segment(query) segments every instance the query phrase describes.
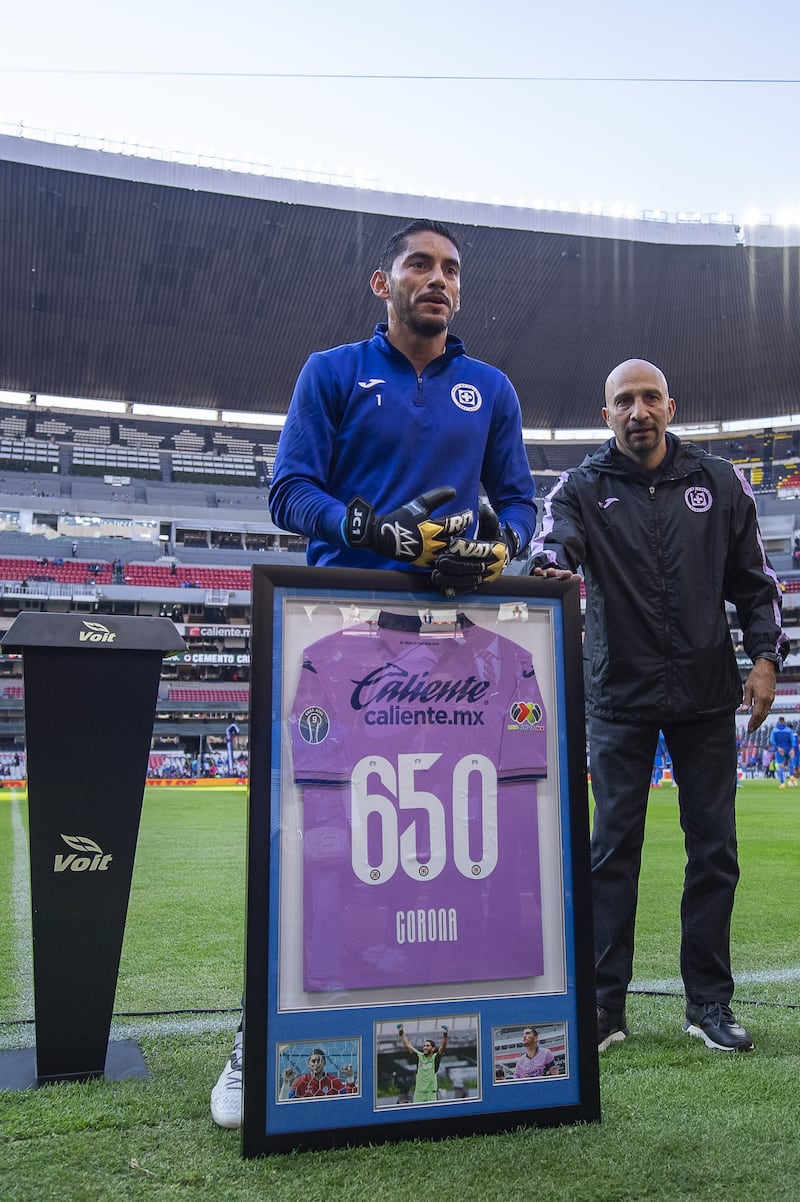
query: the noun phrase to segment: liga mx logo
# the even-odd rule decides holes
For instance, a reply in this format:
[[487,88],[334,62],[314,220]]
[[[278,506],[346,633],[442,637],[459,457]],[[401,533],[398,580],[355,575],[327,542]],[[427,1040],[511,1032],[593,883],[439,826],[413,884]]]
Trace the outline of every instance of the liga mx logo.
[[543,712],[541,706],[536,703],[521,702],[517,701],[512,704],[509,711],[512,721],[519,726],[523,726],[534,727],[542,721]]
[[482,398],[480,393],[477,388],[468,384],[460,383],[453,386],[451,390],[451,398],[457,407],[466,412],[475,412],[482,406]]
[[687,506],[692,512],[699,513],[707,512],[712,507],[713,501],[712,495],[706,487],[695,486],[686,489],[685,494],[685,499]]
[[298,731],[303,740],[309,744],[321,744],[326,738],[330,730],[330,720],[325,710],[317,706],[310,706],[303,711],[298,720]]

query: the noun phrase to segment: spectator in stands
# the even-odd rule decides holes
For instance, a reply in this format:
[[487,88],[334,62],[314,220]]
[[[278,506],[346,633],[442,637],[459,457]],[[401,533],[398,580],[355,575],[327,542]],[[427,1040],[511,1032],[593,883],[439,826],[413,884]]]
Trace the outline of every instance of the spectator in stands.
[[800,536],[795,536],[792,554],[792,565],[794,569],[800,569]]
[[[447,331],[460,306],[460,252],[453,234],[439,223],[419,219],[394,234],[386,244],[370,281],[372,293],[387,305],[387,323],[378,324],[372,339],[312,355],[300,374],[277,448],[270,499],[272,518],[283,529],[308,536],[307,562],[316,565],[434,570],[437,587],[459,593],[499,576],[509,560],[528,544],[535,527],[534,489],[522,439],[520,406],[509,380],[494,367],[467,357],[463,343]],[[488,537],[476,540],[479,487],[482,482],[500,521]],[[446,505],[452,512],[431,517]]]
[[77,542],[73,541],[70,548],[72,557],[77,557],[78,546]]
[[[527,546],[535,530],[534,488],[522,438],[520,405],[509,379],[495,368],[467,356],[462,342],[447,332],[460,306],[461,264],[459,246],[451,231],[436,221],[417,220],[392,234],[369,281],[373,294],[386,305],[387,322],[378,325],[371,339],[311,355],[298,378],[276,454],[270,498],[271,516],[279,528],[309,537],[307,556],[310,565],[434,570],[436,585],[451,596],[498,577],[511,559]],[[211,1112],[218,1125],[237,1128],[241,1122],[241,1030],[232,1055],[211,1094]],[[490,530],[480,530],[475,519],[481,483],[497,514]]]
[[614,436],[578,467],[564,473],[546,499],[542,531],[533,546],[534,575],[566,577],[583,567],[587,594],[585,652],[591,774],[595,802],[592,859],[599,1051],[628,1036],[624,1004],[632,970],[639,870],[651,769],[661,727],[671,756],[687,853],[681,913],[681,969],[686,997],[685,1031],[720,1050],[750,1050],[753,1041],[731,1012],[730,926],[738,869],[735,818],[737,771],[735,712],[742,700],[742,686],[725,612],[726,599],[735,603],[746,651],[754,663],[744,687],[744,702],[751,710],[747,732],[755,731],[767,716],[775,694],[776,672],[789,648],[780,626],[781,598],[775,575],[764,554],[752,492],[738,469],[666,431],[676,409],[663,373],[652,364],[635,358],[617,366],[606,380],[603,418]]

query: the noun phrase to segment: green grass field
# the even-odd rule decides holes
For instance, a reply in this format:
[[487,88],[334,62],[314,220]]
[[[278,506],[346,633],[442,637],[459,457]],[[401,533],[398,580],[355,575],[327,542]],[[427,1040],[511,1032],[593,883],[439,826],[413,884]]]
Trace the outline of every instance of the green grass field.
[[[682,1004],[677,973],[678,907],[684,859],[674,790],[668,787],[652,792],[641,887],[634,992],[627,1007],[633,1037],[601,1057],[602,1123],[438,1142],[417,1142],[241,1161],[237,1134],[216,1129],[208,1111],[208,1093],[230,1048],[242,983],[246,798],[243,790],[151,789],[146,792],[112,1035],[139,1039],[151,1072],[150,1080],[52,1086],[34,1091],[0,1093],[0,1201],[5,1202],[195,1199],[205,1202],[263,1199],[333,1202],[337,1199],[454,1202],[525,1198],[585,1202],[728,1202],[793,1201],[800,1197],[800,895],[800,788],[779,791],[774,783],[746,781],[739,793],[739,832],[742,875],[734,918],[733,945],[737,1013],[753,1033],[757,1051],[747,1056],[714,1053],[681,1032]],[[33,1043],[31,960],[24,801],[0,794],[0,1050]]]

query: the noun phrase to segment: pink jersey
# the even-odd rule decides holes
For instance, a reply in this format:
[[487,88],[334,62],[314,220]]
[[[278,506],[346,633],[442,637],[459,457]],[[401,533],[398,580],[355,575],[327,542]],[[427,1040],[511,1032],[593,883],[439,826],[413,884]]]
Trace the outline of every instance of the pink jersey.
[[545,1076],[555,1061],[552,1051],[538,1047],[536,1053],[531,1058],[526,1051],[518,1059],[515,1068],[514,1077],[518,1079],[533,1078]]
[[304,909],[304,988],[313,991],[532,977],[543,972],[536,781],[547,774],[545,713],[529,652],[511,640],[464,620],[457,635],[430,635],[417,620],[383,613],[377,627],[365,624],[325,637],[307,649],[291,717],[294,778],[303,787]]

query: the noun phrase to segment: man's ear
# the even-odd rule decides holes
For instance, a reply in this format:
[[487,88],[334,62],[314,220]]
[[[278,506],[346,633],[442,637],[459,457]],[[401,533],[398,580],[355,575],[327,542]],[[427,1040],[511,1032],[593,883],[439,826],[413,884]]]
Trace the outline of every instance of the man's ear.
[[371,277],[370,282],[370,286],[373,293],[380,299],[385,300],[389,300],[389,290],[387,273],[381,270],[376,270]]

